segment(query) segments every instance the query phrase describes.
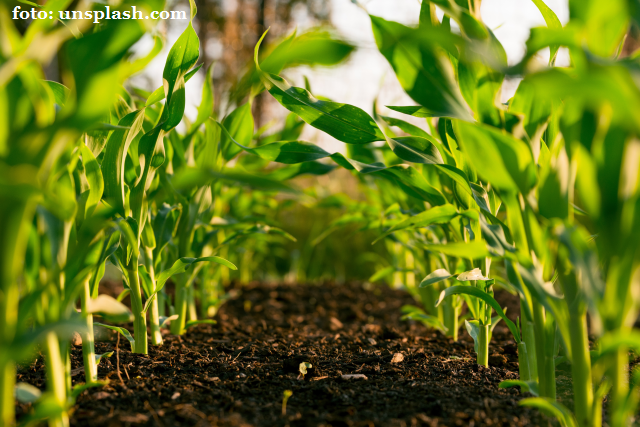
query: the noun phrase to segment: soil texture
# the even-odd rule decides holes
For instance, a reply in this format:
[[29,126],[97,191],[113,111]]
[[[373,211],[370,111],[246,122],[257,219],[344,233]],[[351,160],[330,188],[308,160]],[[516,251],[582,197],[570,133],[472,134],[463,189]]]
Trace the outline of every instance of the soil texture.
[[[516,346],[507,328],[502,324],[496,326],[490,348],[490,368],[476,366],[472,340],[461,327],[460,341],[456,342],[413,321],[401,321],[401,306],[416,303],[407,292],[383,287],[366,288],[359,284],[343,285],[301,286],[253,284],[236,288],[231,299],[219,310],[216,325],[198,325],[181,337],[166,335],[164,345],[150,348],[147,356],[131,354],[128,342],[120,338],[117,353],[99,363],[99,379],[109,379],[109,385],[84,391],[79,397],[71,418],[72,426],[335,426],[546,426],[550,422],[536,410],[518,406],[519,400],[529,395],[517,389],[498,389],[502,380],[518,378]],[[18,380],[45,389],[45,374],[42,357],[19,370]],[[73,385],[84,382],[81,346],[72,349]],[[502,292],[497,297],[514,318],[518,309],[517,298]],[[96,343],[96,353],[116,352],[116,341]],[[29,405],[18,405],[18,416],[30,411]],[[304,376],[299,372],[302,361],[311,364]],[[287,389],[293,393],[283,409],[283,394]]]

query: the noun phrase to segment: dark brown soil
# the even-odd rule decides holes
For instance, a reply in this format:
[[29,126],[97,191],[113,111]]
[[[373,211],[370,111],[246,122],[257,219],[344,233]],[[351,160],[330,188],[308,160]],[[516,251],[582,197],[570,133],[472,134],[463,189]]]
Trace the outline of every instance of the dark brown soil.
[[[499,381],[518,378],[516,347],[503,324],[496,327],[490,353],[493,366],[487,369],[476,365],[472,341],[462,329],[460,341],[455,343],[417,323],[400,320],[400,306],[414,303],[406,292],[380,287],[368,291],[357,285],[293,286],[255,285],[240,287],[236,296],[225,304],[216,318],[219,324],[198,326],[182,337],[166,336],[163,347],[150,347],[149,356],[131,355],[128,343],[121,338],[119,346],[119,363],[123,384],[118,377],[116,354],[100,364],[98,377],[111,380],[109,385],[85,391],[78,399],[71,421],[73,426],[119,426],[123,425],[194,426],[426,426],[458,425],[479,426],[544,426],[549,422],[535,410],[517,406],[523,396],[518,389],[499,390]],[[18,379],[44,389],[43,359],[20,370]],[[83,382],[81,347],[72,350],[72,367],[78,372],[73,382]],[[95,344],[97,354],[115,350],[115,342]],[[313,364],[306,376],[301,379],[298,369],[301,361]],[[293,392],[283,416],[282,403],[285,389]],[[502,304],[517,307],[507,294],[502,294]],[[341,375],[362,374],[368,379],[343,379]],[[23,414],[31,408],[20,404],[17,414]]]

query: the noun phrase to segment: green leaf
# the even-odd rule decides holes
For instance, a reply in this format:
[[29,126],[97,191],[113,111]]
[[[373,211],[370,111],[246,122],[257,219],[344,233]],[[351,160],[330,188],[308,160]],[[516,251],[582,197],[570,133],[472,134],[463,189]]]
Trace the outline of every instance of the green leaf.
[[282,77],[261,71],[258,61],[258,53],[260,44],[266,32],[255,47],[255,62],[266,88],[279,103],[302,118],[305,122],[343,142],[351,144],[364,144],[376,141],[384,141],[385,137],[371,116],[359,108],[346,104],[319,100],[313,97],[306,89],[293,87]]
[[225,266],[233,270],[237,270],[237,267],[232,263],[222,258],[215,256],[208,257],[194,258],[184,257],[180,258],[168,269],[161,272],[156,278],[155,290],[148,298],[143,309],[143,313],[147,312],[158,292],[162,290],[167,280],[177,274],[185,272],[189,267],[196,263],[205,262],[214,262]]
[[425,131],[419,127],[405,121],[391,117],[385,116],[378,116],[381,118],[390,126],[394,126],[400,128],[404,132],[410,135],[416,136],[424,138],[431,139],[431,136]]
[[520,406],[534,407],[551,416],[557,418],[562,427],[577,427],[577,423],[574,416],[568,408],[552,399],[543,397],[534,397],[532,398],[528,398],[522,399],[519,403]]
[[251,103],[247,102],[236,109],[223,120],[222,127],[226,130],[225,134],[228,138],[224,140],[226,143],[223,147],[224,159],[228,161],[238,154],[243,146],[247,146],[252,142],[254,127],[254,120],[251,111]]
[[410,136],[408,137],[403,137],[387,138],[387,142],[394,153],[400,158],[413,163],[430,164],[443,164],[444,162],[435,142],[431,136],[426,137]]
[[376,282],[393,273],[396,271],[396,267],[391,266],[380,270],[373,274],[368,280],[370,282]]
[[[556,30],[562,28],[562,24],[556,14],[545,4],[543,0],[532,0],[542,15],[548,28]],[[549,62],[552,66],[555,62],[555,58],[557,54],[559,48],[558,44],[550,47],[550,57]]]
[[[190,21],[187,27],[171,48],[163,71],[163,75],[165,94],[167,101],[167,105],[171,105],[176,87],[184,86],[186,73],[194,66],[199,57],[199,49],[200,43],[197,35]],[[179,96],[183,96],[182,103],[182,111],[179,115],[181,120],[184,110],[184,90]]]
[[210,324],[212,325],[218,323],[214,320],[208,319],[204,319],[202,320],[193,320],[186,322],[185,327],[185,329],[201,324]]
[[[96,381],[75,386],[72,391],[70,396],[74,401],[85,391],[91,388],[106,386],[110,382],[107,380],[103,381]],[[111,355],[114,352],[110,352]]]
[[123,129],[115,130],[108,139],[102,164],[102,173],[104,180],[104,197],[107,202],[117,210],[122,217],[127,217],[125,198],[125,184],[124,175],[126,158],[129,147],[134,139],[142,129],[145,115],[144,109],[129,114],[122,118],[118,124],[129,129]]
[[276,191],[294,193],[298,191],[284,183],[263,177],[232,169],[228,169],[221,172],[217,172],[210,169],[199,168],[184,168],[175,174],[172,181],[173,186],[177,189],[188,189],[208,185],[216,181],[223,181],[245,185],[252,188],[264,191]]
[[17,401],[24,404],[33,403],[40,399],[42,396],[42,391],[36,387],[28,383],[20,382],[15,385],[15,396]]
[[474,240],[470,242],[454,242],[446,244],[430,244],[424,245],[424,248],[433,252],[439,252],[449,256],[471,259],[477,259],[484,258],[490,255],[484,242],[480,240]]
[[112,356],[114,352],[112,351],[109,352],[101,354],[94,354],[96,366],[97,364],[98,366],[102,358],[108,358]]
[[179,314],[173,314],[175,315],[167,316],[160,316],[159,319],[159,327],[163,328],[167,327],[167,326],[170,322],[179,318]]
[[465,327],[468,333],[474,341],[474,351],[478,354],[479,346],[480,326],[479,320],[465,320]]
[[256,155],[266,160],[287,164],[294,164],[318,160],[329,156],[331,154],[314,144],[301,141],[289,141],[287,142],[276,142],[264,145],[255,148],[241,147],[246,151]]
[[135,340],[127,329],[120,327],[113,326],[100,323],[94,322],[94,325],[96,325],[104,327],[115,331],[119,333],[125,337],[129,342],[131,346],[131,350],[133,353],[135,344]]
[[132,321],[133,316],[129,308],[109,295],[101,294],[95,299],[93,299],[88,302],[88,308],[87,312],[90,314],[98,314],[108,321],[114,323],[122,323]]
[[372,244],[374,244],[385,237],[397,231],[409,228],[413,229],[425,227],[435,224],[446,224],[458,215],[457,209],[453,205],[447,204],[446,205],[438,206],[406,219],[396,224],[375,240]]
[[500,382],[499,388],[503,389],[508,388],[519,386],[523,392],[530,393],[537,397],[539,396],[538,383],[535,381],[508,380],[507,380]]
[[378,48],[392,66],[401,85],[407,94],[425,109],[430,116],[437,116],[457,118],[465,120],[472,120],[456,83],[454,69],[445,50],[454,51],[459,38],[449,32],[437,27],[413,29],[394,22],[370,15],[374,34]]
[[529,190],[536,184],[536,168],[531,151],[527,144],[499,130],[486,126],[457,121],[454,126],[455,132],[459,142],[468,159],[481,176],[494,186],[500,189],[515,191],[519,191],[523,194],[528,194]]
[[89,184],[89,196],[85,205],[85,218],[90,217],[101,199],[104,191],[104,181],[100,166],[90,149],[86,145],[81,144],[80,149],[82,156],[82,160],[84,167],[87,180]]
[[428,118],[433,117],[433,113],[425,107],[417,106],[385,106],[388,108],[395,111],[408,115],[416,117],[424,118]]
[[454,276],[445,269],[438,269],[427,275],[427,276],[423,279],[419,285],[420,289],[428,286],[453,277]]
[[[165,90],[163,86],[161,86],[154,91],[147,99],[145,103],[145,107],[150,106],[164,99],[165,99]],[[197,73],[204,64],[200,64],[186,74],[184,78],[185,84]]]
[[470,295],[480,299],[493,308],[496,312],[505,322],[512,333],[517,344],[521,341],[517,327],[512,321],[508,319],[497,301],[492,296],[478,288],[471,286],[452,286],[442,291],[436,304],[437,307],[442,302],[444,298],[454,295],[462,294],[465,295]]
[[69,96],[70,92],[71,91],[67,88],[63,84],[53,81],[46,80],[42,82],[47,85],[52,91],[54,95],[55,103],[62,107],[64,106]]
[[417,307],[409,305],[406,305],[401,308],[401,310],[404,314],[401,318],[401,320],[410,319],[419,321],[423,323],[427,327],[439,330],[445,334],[448,330],[448,329],[442,322],[438,317],[426,314],[423,310]]

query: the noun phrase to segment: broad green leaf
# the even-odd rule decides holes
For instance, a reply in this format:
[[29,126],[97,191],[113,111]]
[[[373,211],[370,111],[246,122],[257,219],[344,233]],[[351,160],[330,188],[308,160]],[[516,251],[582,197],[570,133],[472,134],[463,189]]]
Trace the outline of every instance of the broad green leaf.
[[176,173],[172,181],[173,186],[177,189],[186,189],[208,185],[216,181],[222,181],[241,184],[256,189],[267,191],[296,192],[297,190],[281,182],[254,175],[241,171],[230,169],[218,172],[208,169],[186,168]]
[[184,257],[177,260],[172,267],[161,272],[156,279],[156,292],[161,289],[169,278],[176,274],[186,271],[192,264],[202,262],[214,262],[225,266],[233,270],[237,270],[237,267],[232,263],[222,258],[215,256],[210,257],[192,258]]
[[109,295],[101,294],[96,299],[88,300],[88,308],[87,312],[90,314],[98,314],[108,321],[114,323],[124,323],[132,320],[133,316],[129,308]]
[[493,308],[496,312],[505,322],[513,335],[517,344],[521,341],[517,327],[512,321],[508,319],[497,301],[492,296],[478,288],[473,286],[452,286],[442,291],[436,304],[437,307],[445,298],[453,295],[466,294],[480,299]]
[[425,131],[419,127],[400,119],[395,118],[386,116],[378,116],[381,118],[390,126],[394,126],[400,128],[404,132],[410,135],[416,136],[424,138],[431,139],[431,136]]
[[15,385],[15,397],[17,401],[24,404],[33,403],[40,399],[42,395],[42,391],[36,387],[28,383],[20,382]]
[[276,142],[264,145],[255,148],[241,147],[246,151],[256,155],[266,160],[287,164],[293,164],[318,160],[331,155],[317,145],[302,141],[289,141],[287,142]]
[[389,266],[374,273],[368,280],[370,282],[376,282],[395,272],[396,268],[392,266]]
[[424,118],[428,118],[433,117],[433,113],[425,107],[417,106],[385,106],[388,108],[395,111],[408,115],[416,117]]
[[170,105],[175,91],[176,85],[184,85],[186,73],[194,66],[199,57],[199,48],[200,44],[197,34],[194,29],[191,22],[171,48],[163,71],[163,79],[165,95],[167,99],[167,105]]
[[465,328],[473,340],[474,344],[474,351],[478,354],[479,346],[479,342],[480,330],[481,326],[478,320],[465,320]]
[[179,315],[175,314],[176,315],[166,316],[160,316],[159,319],[159,325],[162,329],[163,328],[167,327],[170,322],[174,320],[178,319]]
[[247,102],[236,109],[223,120],[222,127],[228,132],[224,134],[230,138],[223,139],[226,143],[223,147],[223,151],[224,159],[228,161],[237,155],[242,149],[236,145],[249,146],[253,138],[254,126],[254,120],[251,111],[251,103]]
[[446,204],[447,205],[438,206],[406,219],[396,224],[375,240],[372,244],[374,244],[388,235],[396,231],[411,228],[419,228],[426,227],[433,224],[446,224],[458,215],[456,208],[452,205]]
[[49,86],[53,93],[56,104],[62,107],[66,103],[70,93],[70,91],[67,87],[60,83],[52,81],[45,80],[43,83]]
[[101,167],[104,180],[104,195],[105,201],[115,208],[122,217],[127,217],[127,209],[125,201],[125,181],[124,177],[125,167],[125,161],[129,147],[134,139],[142,129],[142,125],[144,120],[144,110],[140,110],[127,115],[120,120],[119,125],[129,127],[129,129],[125,129],[115,130],[109,137]]
[[445,269],[438,269],[427,275],[427,276],[423,279],[419,285],[420,289],[428,286],[453,277],[454,276]]
[[[458,41],[456,36],[437,27],[432,27],[428,29],[414,29],[374,16],[370,16],[374,34],[378,48],[392,66],[402,87],[412,99],[426,109],[431,116],[440,116],[457,118],[465,120],[472,120],[455,80],[455,71],[449,59],[442,47],[446,49]],[[456,47],[450,47],[451,51]]]
[[[145,107],[150,106],[164,99],[165,99],[165,90],[163,85],[154,91],[147,99],[145,103]],[[199,71],[203,64],[200,64],[186,74],[184,78],[185,84],[194,76],[197,71]]]
[[82,160],[84,167],[87,180],[89,184],[89,196],[85,205],[85,218],[90,217],[101,199],[104,191],[104,181],[100,166],[89,148],[85,145],[81,144],[80,149],[82,156]]
[[[262,72],[260,73],[266,88],[279,103],[302,118],[305,122],[343,142],[351,144],[364,144],[376,141],[384,141],[385,137],[371,116],[359,108],[346,104],[319,100],[313,97],[306,89],[293,87],[281,77],[273,74]],[[255,61],[257,68],[261,71],[258,59],[259,42],[255,49]]]
[[201,324],[208,324],[212,325],[218,323],[214,320],[210,319],[202,319],[200,320],[195,320],[187,321],[185,325],[185,329]]
[[[553,29],[562,29],[562,24],[555,13],[545,4],[543,0],[532,0],[541,13],[543,17],[548,28]],[[550,65],[554,65],[559,46],[555,46],[551,46],[550,51],[550,57],[549,61]]]
[[119,333],[126,338],[129,342],[131,346],[131,350],[133,353],[135,344],[135,340],[128,330],[124,328],[104,324],[96,322],[94,322],[94,325],[96,325],[104,327],[115,331]]
[[424,245],[424,248],[433,252],[439,252],[449,256],[471,259],[477,259],[484,258],[490,255],[484,242],[480,240],[474,240],[470,242],[456,242],[445,244],[430,244]]
[[115,20],[104,26],[96,27],[97,31],[88,32],[81,37],[73,40],[66,44],[66,62],[73,75],[77,97],[77,112],[72,119],[80,128],[94,123],[106,114],[115,101],[122,83],[119,64],[128,52],[130,48],[143,34],[143,27],[142,22],[135,20]]
[[456,135],[468,159],[481,176],[494,186],[500,189],[515,191],[519,191],[524,194],[528,194],[529,190],[535,185],[537,179],[535,165],[530,148],[522,141],[491,127],[457,121],[454,127]]
[[212,64],[207,71],[205,76],[205,80],[203,85],[201,101],[195,122],[190,126],[190,133],[194,133],[209,117],[213,115],[214,109],[214,100],[213,81],[212,83],[214,64]]
[[560,403],[549,398],[541,397],[534,397],[532,398],[528,398],[522,399],[519,403],[520,406],[524,406],[537,408],[545,413],[558,419],[562,427],[577,427],[577,423],[573,414],[570,410]]
[[403,137],[387,138],[387,142],[394,153],[400,158],[408,162],[426,164],[443,164],[444,162],[435,142],[432,137],[426,137],[411,136]]

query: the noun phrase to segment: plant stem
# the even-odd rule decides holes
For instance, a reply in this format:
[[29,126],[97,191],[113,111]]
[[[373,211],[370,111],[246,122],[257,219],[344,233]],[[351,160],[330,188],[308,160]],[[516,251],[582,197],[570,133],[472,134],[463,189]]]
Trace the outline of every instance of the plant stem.
[[459,312],[460,308],[454,305],[454,304],[451,300],[445,300],[445,302],[441,305],[443,306],[444,322],[445,328],[446,326],[448,330],[446,336],[451,337],[454,341],[458,341],[459,319]]
[[532,301],[533,309],[534,332],[536,345],[535,348],[538,375],[539,391],[541,397],[549,397],[548,386],[548,378],[546,374],[545,355],[544,348],[545,344],[544,309],[540,303],[536,300]]
[[16,367],[14,362],[9,359],[9,352],[4,349],[0,351],[0,425],[9,427],[14,425],[15,411],[14,392],[16,377]]
[[[591,370],[591,362],[588,342],[586,313],[578,314],[570,313],[569,320],[569,324],[572,361],[571,365],[573,382],[574,402],[574,412],[579,427],[595,427],[601,424],[600,420],[595,419],[592,412],[593,408],[593,401],[594,397]],[[611,425],[623,425],[615,423]]]
[[129,278],[130,294],[132,310],[134,317],[134,337],[135,341],[133,353],[146,354],[148,353],[146,317],[142,312],[143,310],[142,297],[139,279],[138,268],[138,260],[135,256],[133,256],[127,268]]
[[616,352],[611,355],[607,364],[608,375],[612,381],[612,386],[609,395],[611,401],[610,405],[611,423],[612,426],[626,426],[630,425],[628,417],[624,407],[628,392],[629,385],[627,371],[628,357],[628,348],[623,346],[618,348]]
[[478,339],[478,343],[477,364],[487,367],[489,366],[488,360],[489,352],[489,325],[485,325],[481,323],[479,324],[480,330]]
[[547,392],[547,397],[556,400],[555,362],[556,327],[555,321],[552,316],[547,315],[545,321],[545,328],[544,332],[545,336],[544,353],[545,354],[544,358]]
[[[61,357],[59,341],[55,332],[49,332],[46,337],[45,342],[45,354],[47,359],[45,364],[47,377],[47,387],[54,397],[56,402],[60,407],[64,408],[67,403],[67,390],[65,378],[65,368]],[[67,427],[69,424],[68,413],[64,411],[58,415],[49,418],[48,422],[50,427]]]
[[175,297],[175,314],[178,314],[178,318],[171,322],[171,333],[174,335],[183,335],[186,323],[187,307],[187,293],[188,291],[184,283],[184,278],[181,277],[180,280],[176,280]]
[[85,375],[85,382],[88,384],[97,381],[97,366],[95,360],[95,349],[93,323],[93,315],[87,311],[89,311],[89,304],[91,300],[90,283],[90,277],[89,275],[83,284],[83,292],[81,295],[81,307],[83,316],[85,320],[87,330],[82,337],[82,342],[83,356]]
[[530,381],[532,380],[530,371],[527,346],[525,342],[521,341],[518,345],[519,374],[520,380],[523,381]]
[[[158,293],[152,302],[149,309],[150,323],[151,341],[153,345],[162,345],[163,341],[159,319],[159,302],[160,294]],[[150,280],[154,287],[151,292],[155,292],[155,285],[156,281],[155,276],[155,272],[153,264],[153,253],[152,249],[145,247],[145,263],[150,279]]]
[[520,301],[521,313],[521,319],[522,341],[526,344],[526,348],[528,359],[528,364],[530,380],[534,381],[538,381],[538,370],[536,354],[536,347],[534,325],[532,319],[529,318],[527,314],[527,310],[525,306],[526,302],[521,297]]

